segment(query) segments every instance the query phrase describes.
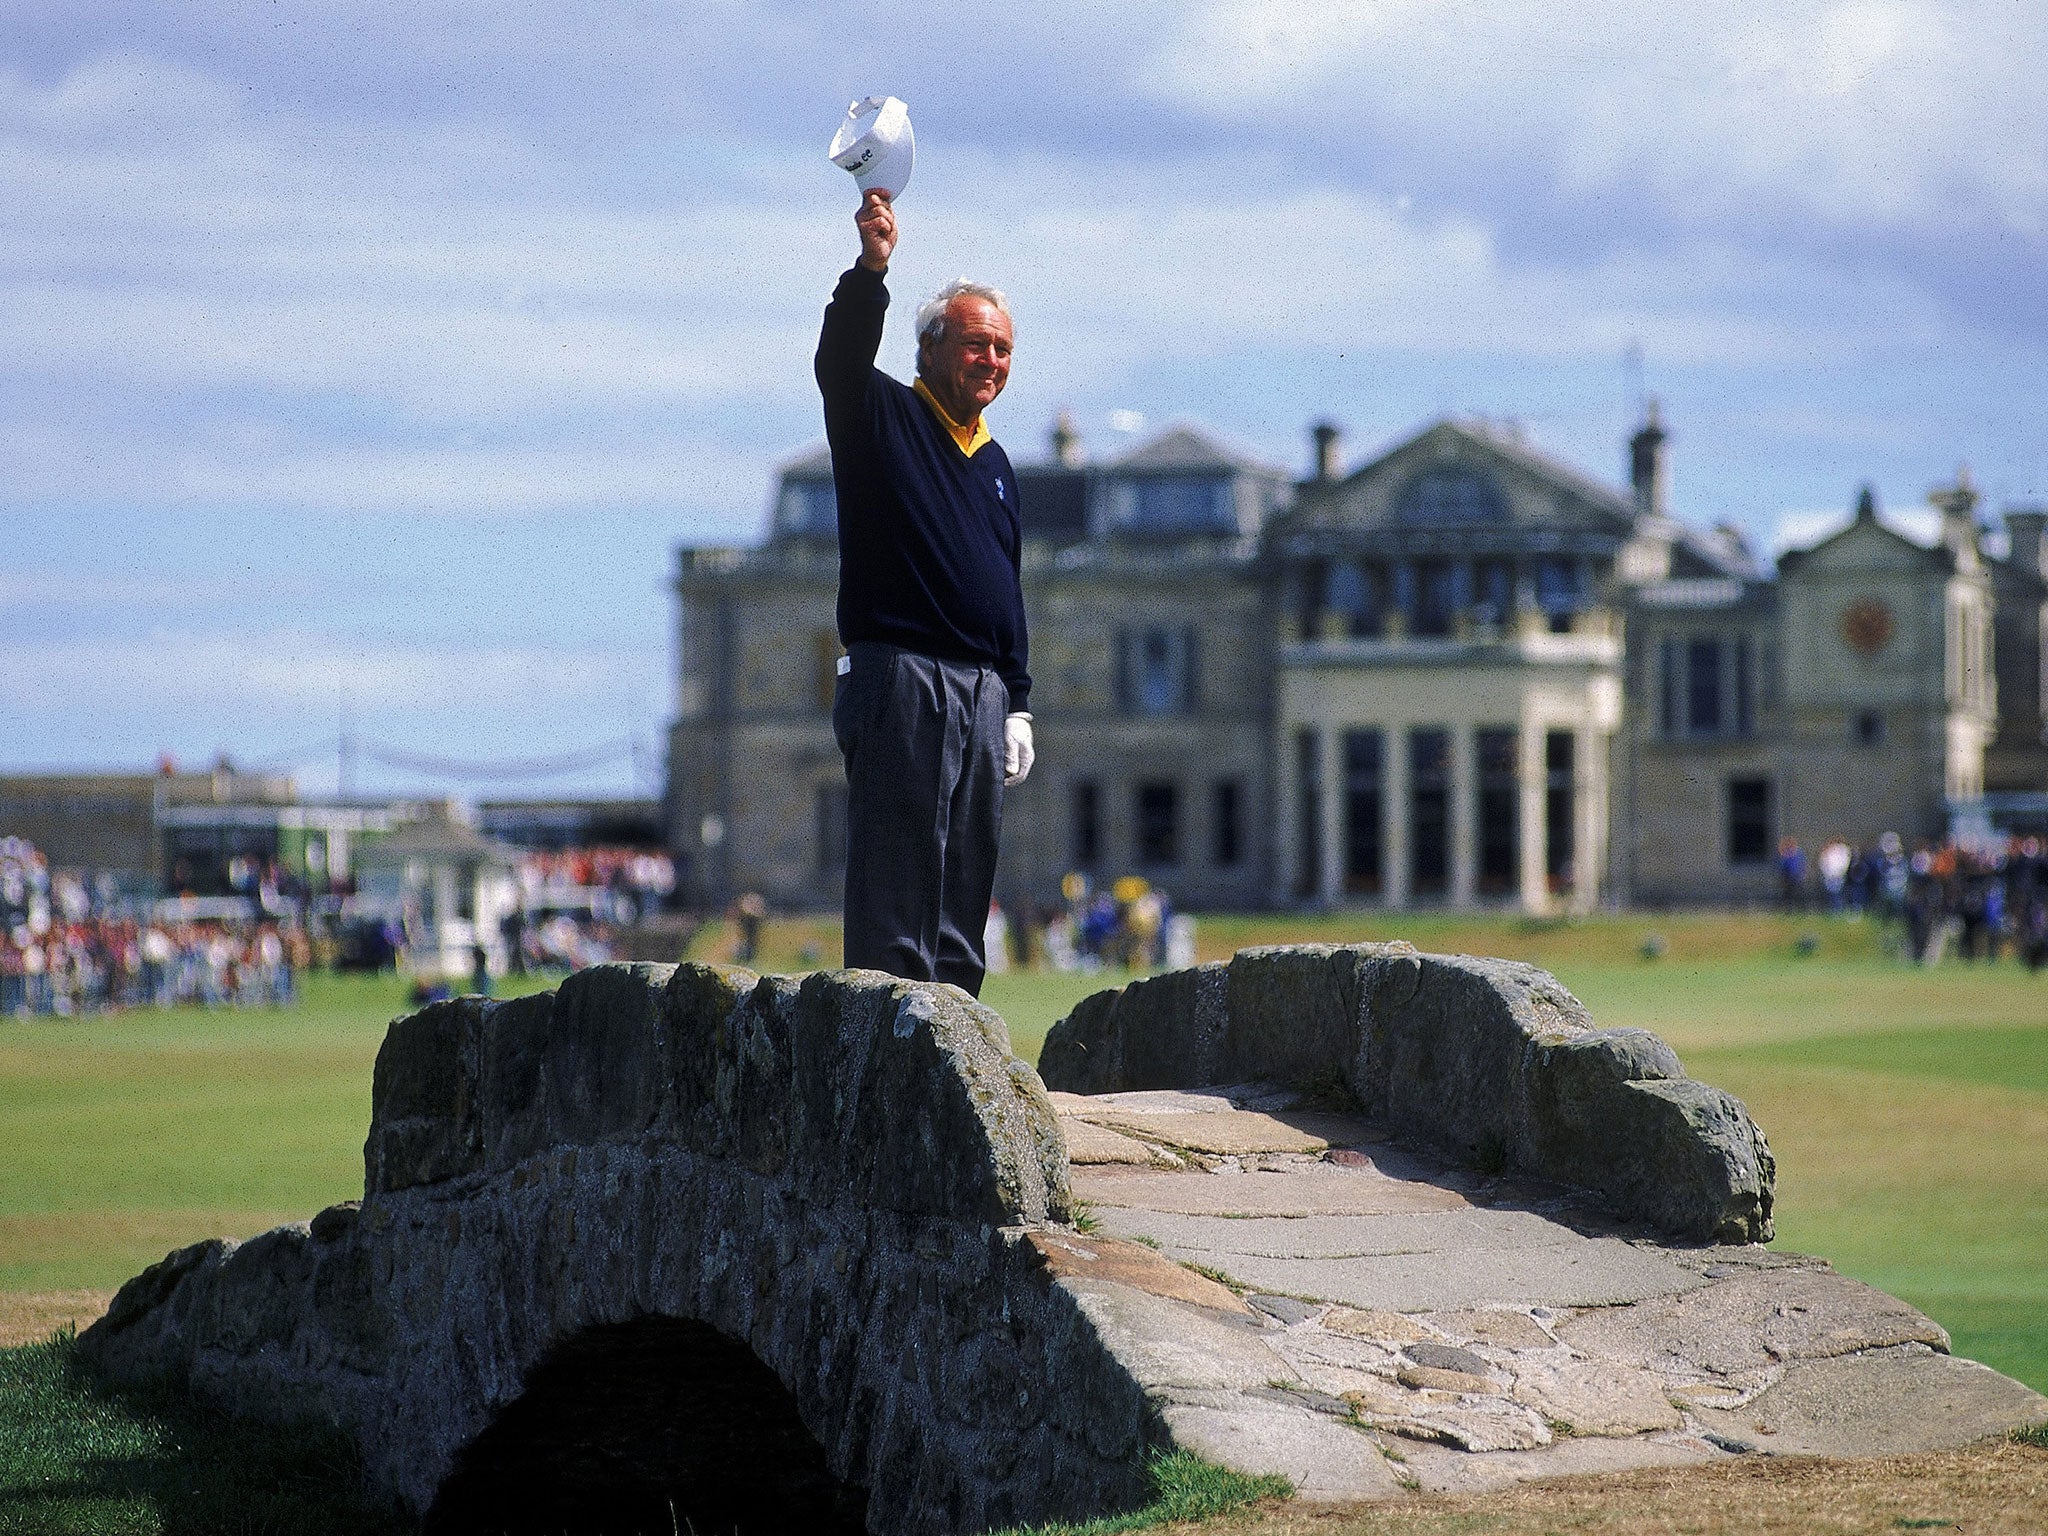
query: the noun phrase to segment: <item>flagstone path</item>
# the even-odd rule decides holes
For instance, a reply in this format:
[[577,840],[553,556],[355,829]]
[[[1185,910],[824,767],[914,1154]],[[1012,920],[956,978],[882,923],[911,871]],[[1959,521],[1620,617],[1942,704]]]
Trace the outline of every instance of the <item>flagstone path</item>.
[[1563,1188],[1462,1170],[1393,1143],[1360,1118],[1315,1110],[1290,1090],[1250,1087],[1051,1096],[1067,1138],[1083,1231],[1032,1238],[1142,1385],[1177,1444],[1239,1471],[1284,1473],[1309,1500],[1396,1497],[1405,1489],[1472,1492],[1532,1477],[1764,1455],[1864,1455],[1946,1448],[2048,1418],[2048,1399],[1986,1367],[1951,1355],[1946,1332],[1917,1310],[1812,1258],[1755,1246],[1670,1246],[1607,1216]]

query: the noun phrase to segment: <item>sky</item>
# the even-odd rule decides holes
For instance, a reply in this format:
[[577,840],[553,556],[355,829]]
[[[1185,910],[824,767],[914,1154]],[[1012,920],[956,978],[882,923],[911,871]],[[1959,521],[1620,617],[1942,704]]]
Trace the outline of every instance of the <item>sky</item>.
[[1335,420],[1355,466],[1448,412],[1519,421],[1537,446],[1614,483],[1646,391],[1672,431],[1674,509],[1689,522],[1735,522],[1764,550],[1826,531],[1867,480],[1901,522],[1967,462],[1990,512],[2048,497],[2048,8],[2033,0],[1697,0],[1413,0],[910,6],[606,0],[566,7],[465,0],[11,0],[0,23],[0,771],[212,762],[291,767],[310,794],[336,790],[343,730],[359,743],[352,788],[478,794],[653,791],[671,708],[674,548],[760,538],[776,464],[821,435],[808,358],[830,286],[855,253],[853,183],[823,155],[850,98],[887,91],[909,102],[920,148],[890,282],[903,307],[882,362],[908,375],[907,309],[945,279],[968,273],[1007,288],[1018,319],[1016,371],[989,421],[1016,459],[1040,457],[1054,413],[1071,409],[1091,455],[1111,457],[1180,420],[1299,474],[1312,420]]

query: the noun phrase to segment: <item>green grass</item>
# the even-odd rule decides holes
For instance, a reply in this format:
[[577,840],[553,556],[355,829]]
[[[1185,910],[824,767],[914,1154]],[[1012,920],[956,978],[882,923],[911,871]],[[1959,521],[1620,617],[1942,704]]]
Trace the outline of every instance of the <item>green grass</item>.
[[72,1339],[62,1335],[47,1342],[0,1352],[0,1536],[368,1536],[404,1529],[358,1504],[361,1473],[350,1446],[334,1434],[306,1425],[283,1431],[232,1421],[182,1400],[116,1395],[87,1382],[74,1367]]
[[1149,1500],[1137,1510],[1076,1525],[1055,1523],[1002,1534],[1006,1536],[1109,1536],[1171,1524],[1195,1522],[1230,1513],[1264,1499],[1289,1497],[1293,1491],[1286,1479],[1276,1476],[1249,1477],[1209,1464],[1187,1452],[1155,1456],[1148,1471],[1151,1485]]
[[205,1013],[190,1010],[147,1012],[82,1020],[3,1020],[0,1030],[0,1292],[113,1286],[174,1247],[207,1235],[246,1236],[361,1193],[372,1062],[388,1021],[405,1008],[404,987],[395,978],[311,977],[300,1008]]
[[[1249,943],[1403,937],[1426,949],[1497,953],[1546,965],[1583,999],[1599,1024],[1652,1028],[1676,1046],[1692,1074],[1733,1091],[1751,1106],[1780,1160],[1778,1247],[1827,1255],[1839,1268],[1919,1305],[1951,1331],[1957,1350],[2048,1391],[2048,1009],[2048,981],[2011,965],[1909,969],[1890,959],[1876,925],[1848,920],[1731,914],[1605,916],[1572,923],[1344,913],[1300,919],[1258,916],[1202,919],[1205,959]],[[396,980],[313,977],[297,1011],[139,1014],[84,1022],[0,1021],[0,1294],[111,1287],[176,1246],[213,1234],[247,1235],[359,1193],[371,1063],[388,1019],[405,1008]],[[24,1524],[23,1450],[10,1451],[0,1495],[0,1536],[11,1530],[159,1530],[133,1511],[168,1509],[151,1493],[106,1493],[89,1465],[134,1469],[166,1451],[111,1451],[86,1438],[73,1454],[76,1508],[126,1508],[113,1524]],[[1035,1061],[1046,1030],[1083,995],[1129,978],[1032,973],[991,976],[984,997],[1009,1020],[1014,1048]],[[99,1398],[65,1399],[15,1351],[0,1357],[0,1445],[46,1413],[116,1412]],[[763,968],[795,968],[807,947],[829,960],[838,950],[830,923],[771,923]],[[116,1432],[89,1414],[70,1429],[51,1425],[42,1440]],[[692,948],[698,958],[726,959],[730,938],[714,926]],[[1641,959],[1642,937],[1654,931],[1668,940],[1662,959]],[[1809,931],[1820,941],[1812,957],[1796,956],[1795,939]],[[44,1514],[72,1506],[40,1494]]]

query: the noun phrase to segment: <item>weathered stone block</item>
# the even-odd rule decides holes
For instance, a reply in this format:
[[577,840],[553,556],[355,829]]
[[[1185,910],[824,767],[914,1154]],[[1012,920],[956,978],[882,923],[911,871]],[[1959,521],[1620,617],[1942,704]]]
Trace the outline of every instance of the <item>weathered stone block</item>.
[[1122,1033],[1113,1025],[1114,1008],[1124,989],[1118,988],[1094,992],[1077,1003],[1068,1017],[1054,1024],[1041,1048],[1039,1070],[1045,1081],[1072,1093],[1091,1094],[1115,1091],[1131,1086],[1167,1086],[1129,1082],[1122,1060]]
[[216,1335],[199,1342],[218,1345],[239,1354],[249,1354],[267,1346],[282,1347],[299,1334],[304,1312],[312,1300],[310,1284],[315,1267],[309,1228],[304,1223],[275,1228],[249,1240],[225,1258],[218,1279],[219,1310]]
[[1194,1086],[1214,1082],[1227,1071],[1229,1014],[1226,996],[1228,970],[1223,964],[1208,964],[1135,981],[1124,989],[1114,1004],[1115,1028],[1119,1034],[1123,1069],[1126,1075],[1158,1087]]
[[725,1155],[733,1128],[720,1098],[720,1075],[729,1061],[737,1027],[735,1016],[761,983],[759,974],[743,968],[691,963],[677,965],[665,989],[663,1037],[667,1047],[667,1089],[677,1138],[691,1149],[711,1155]]
[[481,1055],[483,1132],[487,1166],[500,1171],[540,1152],[550,1144],[546,1094],[545,1063],[553,1024],[554,992],[486,1005],[481,1023]]
[[435,1005],[392,1022],[373,1071],[371,1132],[366,1147],[366,1189],[371,1192],[390,1191],[443,1180],[476,1170],[482,1163],[482,1122],[476,1093],[483,999],[467,997]]
[[547,1115],[554,1141],[580,1145],[643,1133],[653,1118],[661,1057],[662,987],[669,981],[673,967],[638,963],[601,965],[577,972],[565,980],[555,996],[546,1053]]
[[764,977],[728,1019],[718,1066],[717,1091],[722,1117],[731,1128],[734,1153],[743,1165],[770,1178],[781,1174],[789,1160],[793,1103],[793,1036],[799,1027],[799,983],[790,977]]
[[[1208,1081],[1272,1080],[1298,1082],[1340,1074],[1358,1051],[1359,957],[1355,951],[1338,945],[1299,945],[1241,949],[1228,964],[1225,997],[1228,1019],[1227,1063],[1223,1075]],[[1192,1020],[1182,1031],[1191,1056],[1195,1030]],[[1163,1037],[1154,1048],[1156,1056],[1170,1055]],[[1195,1086],[1201,1079],[1185,1079],[1165,1086]]]
[[980,1015],[979,1006],[957,989],[933,984],[899,984],[887,1030],[875,1041],[854,1109],[864,1129],[849,1171],[855,1188],[878,1208],[1008,1226],[1054,1219],[1069,1203],[1064,1147],[1051,1106],[1033,1073],[1017,1074]]

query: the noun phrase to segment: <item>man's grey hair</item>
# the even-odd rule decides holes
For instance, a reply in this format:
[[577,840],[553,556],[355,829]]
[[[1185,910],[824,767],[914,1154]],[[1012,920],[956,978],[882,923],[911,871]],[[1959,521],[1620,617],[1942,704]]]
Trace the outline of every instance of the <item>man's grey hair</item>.
[[945,333],[945,314],[950,305],[957,297],[970,296],[985,300],[1014,324],[1006,295],[995,287],[963,277],[949,282],[920,306],[916,316],[916,333],[920,350],[928,343],[934,343],[942,339]]

